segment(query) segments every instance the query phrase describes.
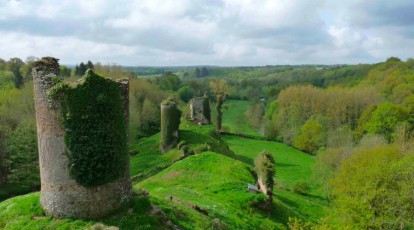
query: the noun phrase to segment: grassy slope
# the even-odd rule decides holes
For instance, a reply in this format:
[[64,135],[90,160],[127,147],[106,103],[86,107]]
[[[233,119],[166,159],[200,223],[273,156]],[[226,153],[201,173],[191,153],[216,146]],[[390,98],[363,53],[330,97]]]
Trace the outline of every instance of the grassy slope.
[[258,140],[254,140],[235,136],[222,136],[223,139],[236,154],[238,159],[254,167],[254,160],[257,155],[264,150],[268,151],[274,156],[276,163],[276,180],[287,185],[293,185],[296,181],[303,180],[308,181],[312,173],[310,166],[314,161],[313,157],[298,150],[281,143]]
[[249,101],[237,100],[225,100],[225,104],[228,108],[223,110],[223,121],[222,125],[224,130],[231,133],[242,134],[253,136],[260,136],[260,134],[250,127],[245,118],[245,112],[249,107],[251,103]]
[[[142,139],[131,145],[130,151],[138,153],[131,157],[131,176],[137,176],[136,181],[140,181],[153,175],[177,161],[181,158],[182,152],[176,149],[173,149],[163,154],[159,152],[159,133],[150,137]],[[211,147],[210,150],[215,152],[234,157],[234,153],[230,151],[223,141],[214,136],[214,126],[196,126],[184,121],[180,128],[180,132],[181,140],[185,140],[187,144],[191,148],[195,148],[198,146],[206,143]]]
[[[157,198],[160,202],[161,207],[166,208],[172,215],[174,221],[178,224],[186,229],[208,229],[224,225],[231,229],[275,229],[283,227],[282,223],[283,219],[286,215],[277,216],[274,220],[270,221],[264,212],[254,208],[254,204],[264,200],[264,195],[260,194],[253,194],[248,192],[246,187],[248,183],[255,183],[255,179],[251,173],[252,168],[241,162],[214,152],[204,152],[202,154],[191,156],[177,163],[156,175],[136,185],[135,187],[148,189],[151,195]],[[208,210],[208,214],[203,214],[192,208],[196,205],[204,210]]]
[[[199,127],[185,122],[181,125],[181,136],[191,148],[207,143],[211,150],[222,154],[209,152],[189,157],[181,161],[176,162],[181,156],[180,151],[174,149],[165,154],[159,153],[158,146],[159,134],[139,141],[131,146],[131,151],[139,151],[136,156],[131,157],[131,175],[142,175],[134,182],[140,181],[134,188],[146,188],[152,196],[151,202],[158,204],[169,216],[175,223],[186,229],[202,229],[216,227],[224,225],[231,229],[273,229],[284,228],[290,216],[295,216],[303,219],[315,221],[323,215],[323,207],[327,205],[325,201],[315,196],[304,196],[291,192],[288,188],[293,185],[295,181],[310,179],[310,165],[314,161],[311,157],[287,146],[277,143],[253,140],[230,136],[225,136],[223,141],[215,137],[212,126]],[[65,219],[61,220],[55,220],[45,216],[38,203],[38,192],[10,199],[0,204],[0,228],[13,229],[75,229],[93,225],[96,222]],[[251,194],[246,191],[246,183],[255,183],[255,179],[251,172],[254,158],[263,148],[275,154],[276,162],[276,180],[288,187],[275,189],[274,208],[269,216],[258,207],[264,199],[263,194]],[[130,204],[135,207],[134,212],[129,214],[124,210],[117,215],[101,221],[105,224],[119,226],[123,229],[133,229],[139,226],[144,229],[161,228],[157,224],[155,218],[148,215],[149,200],[143,200]],[[208,216],[195,209],[196,205],[208,211]],[[240,161],[235,160],[236,157],[232,151],[236,152],[237,157]],[[227,147],[225,142],[230,146],[231,150]]]
[[109,226],[117,226],[121,229],[160,229],[159,223],[156,217],[149,215],[148,213],[151,208],[149,200],[146,198],[136,198],[131,202],[129,206],[105,219],[98,221],[91,221],[75,220],[67,218],[65,219],[54,219],[45,215],[44,210],[40,207],[39,198],[39,194],[38,192],[12,198],[0,203],[0,229],[11,230],[24,230],[47,229],[51,230],[68,229],[86,229],[100,223]]
[[[301,218],[306,220],[315,221],[324,215],[328,204],[326,200],[322,198],[324,195],[321,191],[318,184],[312,182],[311,177],[312,174],[311,165],[315,161],[311,156],[284,144],[273,142],[249,139],[233,136],[223,136],[223,139],[236,154],[237,158],[241,161],[249,165],[253,166],[255,157],[263,150],[267,150],[274,156],[276,163],[276,182],[275,195],[280,202]],[[306,196],[292,192],[297,182],[307,182],[310,186],[310,190]]]

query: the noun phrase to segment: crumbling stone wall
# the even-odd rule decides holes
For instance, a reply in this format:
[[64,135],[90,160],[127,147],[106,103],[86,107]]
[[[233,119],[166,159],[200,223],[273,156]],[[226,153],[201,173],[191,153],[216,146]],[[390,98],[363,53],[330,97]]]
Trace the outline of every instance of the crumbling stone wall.
[[275,172],[274,168],[275,166],[275,162],[273,157],[269,152],[263,151],[263,152],[259,154],[257,158],[255,160],[255,167],[257,172],[258,180],[258,184],[261,191],[266,195],[268,204],[271,205],[272,201],[273,189],[274,183],[274,179]]
[[179,138],[179,126],[180,122],[181,112],[177,107],[177,103],[173,97],[168,99],[161,102],[161,135],[160,148],[161,152],[165,152],[176,146],[178,142]]
[[195,123],[206,124],[210,124],[211,120],[211,114],[210,105],[208,97],[204,96],[205,97],[197,97],[190,100],[190,110],[191,120]]
[[[70,168],[74,166],[68,164],[82,163],[82,160],[75,162],[69,161],[69,156],[78,150],[69,148],[65,141],[66,133],[63,124],[62,111],[65,111],[60,100],[52,99],[50,95],[51,90],[61,78],[59,68],[58,59],[46,57],[34,63],[32,72],[34,84],[34,94],[36,115],[41,183],[41,197],[40,201],[47,214],[51,215],[57,218],[69,217],[87,219],[94,219],[102,217],[121,207],[132,196],[132,188],[129,176],[129,157],[127,151],[121,152],[119,156],[125,159],[125,164],[119,177],[108,182],[97,185],[92,185],[88,186],[82,185],[71,175]],[[120,88],[118,94],[122,102],[124,115],[122,118],[126,126],[128,119],[128,105],[128,83],[124,81],[118,83]],[[85,145],[89,144],[90,133],[81,134]],[[51,91],[56,94],[64,94],[65,92],[57,91]],[[90,123],[96,125],[94,122],[103,122],[90,119]],[[126,130],[124,127],[125,134],[120,134],[125,136],[122,141],[126,141]],[[110,153],[103,152],[101,156],[105,156]],[[99,106],[91,103],[90,107]],[[79,156],[83,153],[76,152]],[[94,176],[93,171],[90,176]],[[70,116],[69,111],[66,115]]]

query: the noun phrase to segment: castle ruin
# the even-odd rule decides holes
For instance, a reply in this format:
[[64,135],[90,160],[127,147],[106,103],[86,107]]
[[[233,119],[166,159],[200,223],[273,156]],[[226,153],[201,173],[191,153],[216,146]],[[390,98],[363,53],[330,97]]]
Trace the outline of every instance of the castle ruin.
[[[78,90],[62,83],[60,73],[58,59],[50,57],[45,57],[33,64],[34,93],[36,116],[41,183],[40,202],[46,213],[57,218],[68,217],[86,219],[96,219],[104,216],[119,208],[129,200],[133,192],[129,172],[129,157],[127,149],[127,131],[129,115],[128,106],[128,93],[129,89],[128,80],[124,80],[116,82],[99,76],[90,71],[84,79],[79,83],[80,87],[90,87]],[[113,122],[113,132],[100,132],[99,127],[103,127],[110,131],[111,127],[105,124]],[[112,94],[108,93],[102,86],[103,82]],[[88,93],[88,97],[80,97],[81,93]],[[52,99],[53,93],[58,99]]]
[[198,97],[191,99],[189,103],[190,105],[190,117],[192,122],[204,125],[210,124],[211,122],[211,113],[209,100],[207,96],[202,96],[204,97]]
[[177,103],[174,97],[164,100],[161,104],[161,134],[160,151],[164,153],[177,145],[179,138],[179,127],[180,123],[181,111],[177,107]]

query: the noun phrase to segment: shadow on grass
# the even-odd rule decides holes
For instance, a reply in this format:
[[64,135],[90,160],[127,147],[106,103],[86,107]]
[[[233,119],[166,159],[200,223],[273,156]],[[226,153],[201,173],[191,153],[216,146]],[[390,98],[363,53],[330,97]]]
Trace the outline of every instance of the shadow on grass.
[[295,202],[284,197],[280,196],[276,194],[276,195],[273,196],[275,197],[279,200],[285,204],[289,205],[287,206],[295,207],[295,208],[299,207],[298,203]]
[[1,184],[0,189],[0,202],[7,199],[17,196],[26,194],[40,190],[40,184],[32,185],[25,183],[21,182],[23,183],[9,183]]
[[281,163],[276,162],[275,165],[281,167],[300,167],[300,166],[295,164]]
[[239,155],[237,155],[237,160],[238,160],[247,164],[251,166],[254,166],[254,160],[251,158],[245,156]]

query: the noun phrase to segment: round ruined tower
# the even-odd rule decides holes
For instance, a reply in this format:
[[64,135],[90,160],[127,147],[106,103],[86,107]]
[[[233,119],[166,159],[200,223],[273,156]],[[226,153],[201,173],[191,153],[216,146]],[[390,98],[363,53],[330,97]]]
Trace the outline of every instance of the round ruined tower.
[[[40,170],[41,182],[41,195],[40,202],[46,213],[58,218],[68,217],[86,219],[94,219],[102,217],[110,213],[119,208],[129,200],[133,192],[130,179],[129,170],[129,156],[127,152],[121,154],[124,161],[124,169],[117,178],[109,182],[93,186],[87,186],[83,185],[72,176],[70,172],[70,161],[68,152],[72,151],[65,141],[66,129],[63,128],[62,121],[62,104],[57,100],[50,99],[50,90],[61,77],[59,68],[58,59],[46,57],[34,63],[33,68],[34,95],[36,115]],[[128,128],[128,90],[129,92],[128,80],[123,80],[116,83],[119,88],[117,92],[122,103],[121,107],[123,114],[122,120]]]
[[177,103],[175,102],[174,98],[170,98],[161,102],[161,127],[160,148],[161,152],[166,152],[172,148],[178,143],[179,137],[179,126],[180,122],[181,112],[177,107]]

